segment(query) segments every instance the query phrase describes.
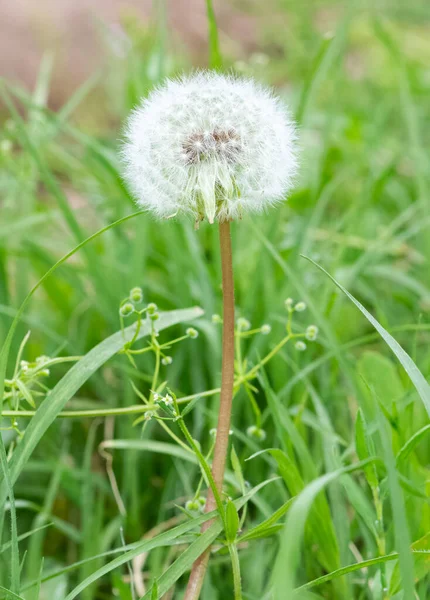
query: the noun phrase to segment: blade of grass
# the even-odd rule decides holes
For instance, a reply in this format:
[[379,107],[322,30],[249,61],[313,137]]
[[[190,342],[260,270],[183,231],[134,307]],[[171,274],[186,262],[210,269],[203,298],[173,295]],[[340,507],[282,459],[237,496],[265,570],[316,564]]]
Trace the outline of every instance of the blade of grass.
[[380,324],[355,297],[351,294],[338,282],[321,266],[309,257],[302,256],[307,260],[313,264],[332,280],[335,285],[351,300],[377,331],[398,359],[408,375],[423,403],[430,418],[430,386],[419,369],[411,358],[400,345]]
[[281,546],[273,570],[273,600],[284,600],[291,597],[294,591],[295,574],[299,561],[301,544],[308,515],[314,501],[320,492],[329,484],[345,474],[357,471],[379,459],[373,458],[358,463],[351,466],[342,468],[322,476],[310,483],[296,498],[288,514],[281,540]]

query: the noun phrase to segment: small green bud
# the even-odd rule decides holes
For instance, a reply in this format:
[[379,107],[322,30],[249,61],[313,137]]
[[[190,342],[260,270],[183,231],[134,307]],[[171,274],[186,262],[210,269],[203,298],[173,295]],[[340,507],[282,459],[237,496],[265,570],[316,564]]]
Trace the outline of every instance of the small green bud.
[[217,324],[218,324],[222,323],[222,319],[220,315],[216,314],[213,314],[212,317],[212,323]]
[[173,360],[174,359],[170,356],[164,356],[161,361],[164,366],[166,366],[172,364]]
[[301,351],[305,351],[307,346],[306,345],[303,341],[297,341],[295,344],[295,346],[296,350]]
[[149,303],[147,307],[147,311],[150,315],[156,312],[158,308],[156,304],[154,303]]
[[144,420],[146,421],[150,421],[156,414],[156,412],[154,411],[147,411],[144,416]]
[[134,287],[130,292],[130,298],[132,302],[138,304],[142,302],[143,298],[143,292],[141,288],[139,287]]
[[217,429],[215,428],[211,428],[209,432],[210,436],[214,437],[215,438],[217,434]]
[[306,310],[306,306],[305,302],[301,301],[294,306],[294,310],[297,312],[302,312]]
[[268,324],[263,324],[261,328],[261,333],[264,335],[266,335],[270,334],[271,330],[271,326]]
[[198,501],[196,500],[188,500],[185,505],[185,509],[190,512],[200,512],[200,505]]
[[37,365],[40,365],[45,364],[45,363],[50,361],[51,360],[50,357],[49,357],[45,355],[40,355],[42,356],[37,357],[35,362],[36,362]]
[[153,312],[155,313],[148,313],[149,315],[150,320],[155,321],[157,321],[158,320],[160,316],[158,312]]
[[120,308],[120,315],[123,317],[127,317],[131,315],[134,311],[134,305],[129,302],[125,302]]
[[237,326],[239,331],[247,331],[251,328],[251,324],[248,319],[243,318],[239,318],[237,321]]
[[315,341],[317,337],[318,333],[318,327],[314,325],[311,325],[307,327],[305,335],[306,335],[306,339],[310,341]]
[[294,303],[293,299],[289,297],[285,301],[285,306],[288,311],[291,311]]
[[190,327],[186,330],[186,334],[191,338],[194,339],[198,337],[198,331],[195,329]]
[[258,441],[264,441],[266,438],[266,432],[262,429],[254,425],[247,428],[247,435],[252,438],[256,439]]
[[205,508],[206,504],[206,498],[205,498],[201,496],[197,498],[197,501],[200,507],[200,510],[204,511],[202,510]]

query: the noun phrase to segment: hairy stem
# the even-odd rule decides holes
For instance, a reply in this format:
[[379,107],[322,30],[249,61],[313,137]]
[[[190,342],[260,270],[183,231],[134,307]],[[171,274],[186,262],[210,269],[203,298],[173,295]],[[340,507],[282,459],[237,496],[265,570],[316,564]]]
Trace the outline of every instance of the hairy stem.
[[[230,226],[229,222],[222,222],[219,226],[219,232],[222,272],[223,308],[222,374],[219,413],[212,471],[213,478],[218,491],[221,496],[228,448],[233,392],[234,376],[234,288]],[[210,549],[208,549],[196,560],[192,568],[184,600],[198,600],[209,560]],[[213,492],[209,488],[206,505],[206,512],[212,511],[217,507]],[[202,525],[203,532],[211,525],[211,520]]]

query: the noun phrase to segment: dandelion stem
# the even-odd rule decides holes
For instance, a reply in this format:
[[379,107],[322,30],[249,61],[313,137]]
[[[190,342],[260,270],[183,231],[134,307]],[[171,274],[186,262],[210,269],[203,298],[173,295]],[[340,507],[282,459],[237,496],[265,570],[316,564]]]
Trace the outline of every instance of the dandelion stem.
[[[230,222],[220,222],[219,229],[220,248],[221,254],[223,303],[223,330],[222,353],[222,372],[219,413],[212,471],[213,478],[218,491],[221,496],[228,449],[233,394],[234,376],[234,286],[230,226]],[[209,560],[210,549],[208,549],[196,560],[192,568],[184,600],[198,600]],[[206,512],[213,511],[216,507],[216,502],[213,492],[209,488],[206,505]],[[211,524],[210,520],[201,527],[204,532]]]

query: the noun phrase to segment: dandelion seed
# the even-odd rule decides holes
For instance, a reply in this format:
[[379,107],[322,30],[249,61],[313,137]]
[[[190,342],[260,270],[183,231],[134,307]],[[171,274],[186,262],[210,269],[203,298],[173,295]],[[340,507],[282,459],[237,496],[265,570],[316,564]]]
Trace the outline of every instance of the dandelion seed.
[[123,155],[125,163],[125,177],[139,205],[151,211],[158,217],[167,217],[182,212],[189,213],[198,221],[206,217],[210,223],[238,218],[245,212],[261,212],[271,205],[283,200],[290,189],[296,172],[295,127],[285,106],[269,90],[249,79],[203,71],[169,81],[150,94],[132,114],[128,120]]

